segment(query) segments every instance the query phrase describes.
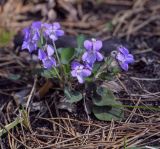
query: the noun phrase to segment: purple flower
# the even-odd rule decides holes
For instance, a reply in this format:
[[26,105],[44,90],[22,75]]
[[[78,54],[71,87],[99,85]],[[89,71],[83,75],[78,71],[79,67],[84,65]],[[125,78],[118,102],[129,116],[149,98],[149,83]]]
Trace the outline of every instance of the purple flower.
[[50,57],[51,56],[54,54],[54,49],[52,45],[48,44],[46,48],[48,56]]
[[48,56],[47,55],[44,50],[40,49],[39,48],[38,54],[38,58],[42,61],[43,65],[44,68],[51,69],[51,68],[56,66],[56,61],[54,57]]
[[28,50],[30,53],[34,51],[37,47],[37,44],[33,42],[30,40],[26,41],[23,41],[22,48],[23,49],[28,49]]
[[27,40],[29,40],[30,34],[30,29],[31,28],[27,27],[23,29],[24,38],[25,42]]
[[61,28],[60,24],[56,22],[57,23],[49,24],[44,24],[45,28],[46,28],[45,33],[45,34],[49,36],[49,37],[53,42],[57,40],[58,38],[59,37],[64,35],[64,32]]
[[102,47],[102,41],[94,39],[90,40],[92,41],[87,40],[84,42],[84,46],[86,50],[86,51],[82,56],[82,60],[85,62],[90,63],[88,64],[93,65],[97,59],[97,61],[101,61],[103,60],[103,56],[99,51]]
[[[41,60],[46,59],[44,58],[53,56],[54,52],[54,49],[52,45],[48,44],[49,45],[44,46],[42,51],[42,49],[39,49],[38,54],[38,58]],[[45,53],[45,51],[46,51],[46,52]]]
[[47,39],[49,38],[53,41],[57,40],[60,35],[61,37],[64,33],[63,29],[62,31],[61,28],[61,27],[59,23],[48,24],[46,23],[42,23],[39,21],[36,22],[34,22],[28,27],[23,30],[24,38],[23,44],[22,45],[22,49],[28,49],[30,53],[31,52],[38,49],[38,58],[42,61],[44,68],[50,69],[51,68],[56,66],[56,61],[54,57],[53,57],[55,50],[53,46],[47,43]]
[[52,57],[46,57],[46,58],[42,60],[43,66],[43,67],[47,69],[51,69],[51,68],[56,66],[56,60]]
[[80,84],[81,82],[81,84],[84,83],[84,79],[89,76],[91,75],[91,70],[88,69],[83,65],[78,62],[74,61],[72,64],[72,69],[71,74],[72,76],[77,78]]
[[119,64],[123,70],[128,71],[128,64],[135,62],[134,61],[133,55],[131,53],[130,55],[128,49],[124,48],[126,47],[121,46],[119,47],[118,48],[118,52],[116,56],[117,61],[118,59]]
[[22,46],[22,49],[28,49],[30,53],[31,52],[36,48],[36,44],[35,46],[34,42],[32,42],[32,40],[30,38],[31,34],[30,36],[31,32],[31,29],[29,27],[25,27],[27,28],[23,29],[24,39]]
[[41,22],[33,22],[31,26],[24,29],[23,32],[24,36],[24,40],[22,45],[22,49],[28,49],[29,51],[30,52],[31,52],[37,49],[38,43],[39,39],[40,41],[40,36]]
[[45,52],[43,51],[45,50],[39,49],[38,52],[38,57],[41,61],[42,60],[46,59],[47,56]]
[[36,42],[40,40],[40,38],[41,34],[40,36],[41,28],[41,22],[33,22],[31,26],[31,30],[30,35],[31,33],[30,37],[33,42]]
[[56,66],[56,61],[54,57],[52,57],[54,53],[54,49],[51,45],[47,45],[42,48],[44,49],[39,49],[38,52],[38,58],[42,61],[44,68],[50,69],[51,68],[54,66]]
[[86,68],[92,71],[93,67],[93,64],[86,63],[85,66]]
[[40,21],[36,21],[34,22],[33,22],[31,26],[33,30],[34,29],[37,30],[41,29],[42,23]]

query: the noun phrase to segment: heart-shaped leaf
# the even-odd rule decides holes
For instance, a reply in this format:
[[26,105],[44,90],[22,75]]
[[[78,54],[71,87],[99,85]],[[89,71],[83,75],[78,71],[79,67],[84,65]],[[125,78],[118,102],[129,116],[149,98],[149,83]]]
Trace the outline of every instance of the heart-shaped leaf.
[[61,62],[63,64],[68,64],[70,62],[74,55],[75,50],[72,48],[61,48],[59,49],[58,50],[59,54],[60,52]]
[[107,106],[93,106],[93,109],[92,110],[94,114],[97,119],[106,121],[117,120],[121,120],[124,116],[124,114],[123,109],[117,108],[111,108],[110,106],[110,108]]
[[76,91],[72,91],[68,88],[65,88],[64,93],[66,97],[68,100],[68,102],[73,103],[80,101],[82,98],[82,94],[80,92]]
[[106,88],[101,86],[102,87],[98,87],[96,91],[97,93],[94,94],[92,98],[93,100],[93,104],[97,106],[108,106],[117,104],[117,103],[113,94],[112,91],[111,91]]

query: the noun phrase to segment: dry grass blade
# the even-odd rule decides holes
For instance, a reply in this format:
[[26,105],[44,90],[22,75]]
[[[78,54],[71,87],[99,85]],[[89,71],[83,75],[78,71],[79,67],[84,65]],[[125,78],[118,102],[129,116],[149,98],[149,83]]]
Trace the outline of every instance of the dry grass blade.
[[[34,66],[30,63],[31,59],[24,51],[19,56],[18,49],[8,48],[3,48],[0,52],[0,113],[1,111],[0,123],[7,124],[13,121],[19,113],[19,104],[16,104],[14,98],[16,94],[27,88],[31,89],[26,107],[28,110],[28,118],[30,121],[30,131],[21,125],[8,132],[8,137],[1,139],[1,148],[26,148],[28,149],[33,148],[37,149],[44,148],[77,149],[97,149],[102,148],[109,149],[113,148],[118,149],[124,148],[125,144],[127,147],[144,146],[149,149],[153,146],[160,146],[160,106],[160,81],[159,76],[160,72],[159,49],[159,40],[160,32],[159,28],[160,22],[160,4],[158,0],[150,1],[152,0],[99,0],[101,1],[88,0],[84,1],[80,0],[64,0],[60,1],[56,0],[43,1],[33,0],[27,2],[16,0],[7,0],[0,8],[0,27],[7,27],[8,30],[20,31],[34,20],[40,20],[50,22],[57,20],[61,22],[66,34],[77,35],[80,33],[104,39],[110,39],[114,37],[121,39],[110,41],[117,44],[125,43],[137,51],[133,51],[136,61],[127,74],[122,73],[116,79],[117,82],[104,82],[103,86],[109,87],[115,94],[118,100],[124,103],[124,109],[125,117],[123,121],[119,122],[115,121],[107,122],[98,121],[92,114],[87,111],[87,96],[82,104],[77,103],[77,113],[70,113],[65,110],[58,110],[57,100],[65,98],[59,92],[55,92],[52,82],[45,82],[43,78],[33,78],[31,69]],[[36,103],[37,98],[33,98],[36,90],[36,85],[41,87],[37,94],[42,100],[43,105],[39,104],[39,107],[33,112],[29,106]],[[14,77],[18,74],[20,78]]]

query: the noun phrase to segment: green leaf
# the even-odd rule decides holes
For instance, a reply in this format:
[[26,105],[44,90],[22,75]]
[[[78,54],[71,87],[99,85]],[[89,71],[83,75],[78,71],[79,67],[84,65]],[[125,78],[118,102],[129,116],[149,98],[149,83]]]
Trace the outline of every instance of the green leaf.
[[72,59],[74,55],[75,51],[73,48],[60,48],[61,49],[58,49],[59,54],[60,52],[60,56],[62,64],[68,64]]
[[83,35],[79,35],[77,38],[77,48],[75,48],[75,56],[76,58],[81,59],[82,54],[84,51],[83,45],[85,38],[85,36]]
[[82,94],[80,92],[76,91],[72,91],[68,88],[65,88],[64,93],[66,97],[68,100],[68,102],[73,103],[80,101],[82,98]]
[[106,57],[105,60],[105,64],[108,66],[110,66],[113,60],[113,58],[111,57]]
[[53,69],[49,69],[51,70],[43,70],[43,72],[41,72],[41,75],[46,78],[52,78],[57,76],[55,70]]
[[[106,74],[104,78],[106,78],[104,80],[110,81],[114,80],[115,76],[115,74],[108,72],[107,71],[107,76]],[[103,74],[102,72],[102,77],[103,77],[105,73]],[[101,77],[101,76],[100,75],[100,77]]]
[[123,109],[117,108],[111,108],[111,109],[107,106],[93,106],[93,109],[92,110],[94,114],[97,119],[106,121],[117,120],[121,120],[124,116],[124,114]]
[[112,72],[114,75],[114,76],[120,72],[120,68],[118,67],[114,67],[113,69],[112,67]]
[[82,48],[83,47],[84,39],[85,41],[85,36],[81,34],[81,36],[80,34],[77,38],[77,45],[78,49]]
[[93,99],[93,104],[99,106],[104,106],[113,105],[117,104],[117,101],[116,101],[114,96],[112,92],[113,91],[111,91],[108,89],[104,87],[98,87],[96,91],[98,93],[95,93],[92,99]]
[[71,69],[70,66],[71,65],[63,65],[63,67],[65,74],[69,74]]
[[93,74],[96,74],[102,65],[103,64],[96,62],[98,63],[94,64],[93,71],[92,70]]

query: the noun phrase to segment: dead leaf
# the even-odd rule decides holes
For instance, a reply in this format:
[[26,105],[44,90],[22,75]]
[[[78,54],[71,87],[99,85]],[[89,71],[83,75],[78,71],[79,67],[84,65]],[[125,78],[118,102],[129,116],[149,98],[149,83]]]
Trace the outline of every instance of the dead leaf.
[[17,106],[21,104],[24,104],[26,102],[27,96],[30,91],[30,89],[24,89],[26,90],[22,90],[14,94],[13,93],[13,97],[17,105]]

